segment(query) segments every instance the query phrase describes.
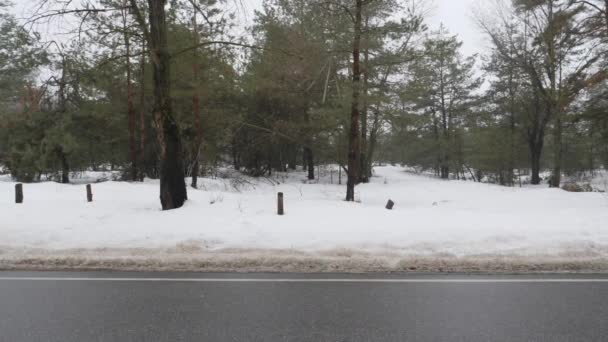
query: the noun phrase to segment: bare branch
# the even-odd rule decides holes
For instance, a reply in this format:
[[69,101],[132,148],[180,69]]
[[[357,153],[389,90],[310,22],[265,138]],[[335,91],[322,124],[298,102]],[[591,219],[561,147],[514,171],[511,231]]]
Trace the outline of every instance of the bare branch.
[[[258,46],[242,43],[226,41],[206,41],[178,51],[173,53],[171,56],[172,58],[180,55],[187,52],[206,46],[218,44],[219,45],[224,45],[242,47],[258,50],[273,51],[273,50]],[[288,55],[302,58],[301,56],[290,52],[286,50],[279,50],[280,52]]]

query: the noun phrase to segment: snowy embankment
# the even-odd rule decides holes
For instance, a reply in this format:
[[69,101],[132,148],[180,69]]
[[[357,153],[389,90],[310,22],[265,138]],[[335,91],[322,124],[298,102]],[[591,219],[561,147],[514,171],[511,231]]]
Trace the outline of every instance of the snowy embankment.
[[[602,193],[569,193],[562,190],[537,187],[511,188],[469,182],[443,181],[426,176],[408,173],[398,167],[379,167],[371,184],[357,186],[358,203],[343,202],[345,187],[330,183],[329,172],[322,179],[321,184],[305,184],[302,172],[267,179],[231,178],[203,179],[201,190],[189,189],[189,200],[183,209],[166,212],[159,211],[157,182],[134,183],[110,182],[93,184],[94,202],[87,204],[84,185],[63,185],[50,182],[24,185],[25,204],[14,204],[14,183],[0,180],[0,268],[82,268],[271,271],[522,271],[608,271],[608,197]],[[280,191],[285,193],[286,216],[276,216],[276,194]],[[383,209],[389,197],[397,203],[393,211]]]

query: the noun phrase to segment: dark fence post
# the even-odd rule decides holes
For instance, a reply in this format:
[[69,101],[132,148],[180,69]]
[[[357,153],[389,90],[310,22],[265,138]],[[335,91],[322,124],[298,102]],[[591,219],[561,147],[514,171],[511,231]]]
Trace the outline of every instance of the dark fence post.
[[284,215],[284,196],[282,192],[280,192],[278,193],[277,202],[277,211],[278,215]]
[[15,185],[15,202],[18,204],[23,203],[24,198],[23,193],[23,184],[19,183]]
[[392,210],[395,204],[392,200],[388,200],[386,207],[386,209],[391,210]]
[[88,202],[92,202],[93,200],[92,188],[91,184],[87,184],[86,187],[87,196],[87,200]]

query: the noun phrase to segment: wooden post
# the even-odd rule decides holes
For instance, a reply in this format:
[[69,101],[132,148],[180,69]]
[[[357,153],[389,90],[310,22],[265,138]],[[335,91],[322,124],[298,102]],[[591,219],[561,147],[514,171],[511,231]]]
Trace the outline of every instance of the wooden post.
[[395,204],[392,200],[389,199],[386,206],[386,209],[391,210],[392,210]]
[[23,203],[24,198],[23,193],[23,184],[19,183],[15,185],[15,201],[18,205],[19,204]]
[[277,211],[278,215],[284,215],[284,200],[283,202],[284,197],[282,192],[280,192],[278,193],[277,202]]
[[91,184],[87,184],[86,186],[87,198],[87,202],[91,202],[93,201],[93,197]]

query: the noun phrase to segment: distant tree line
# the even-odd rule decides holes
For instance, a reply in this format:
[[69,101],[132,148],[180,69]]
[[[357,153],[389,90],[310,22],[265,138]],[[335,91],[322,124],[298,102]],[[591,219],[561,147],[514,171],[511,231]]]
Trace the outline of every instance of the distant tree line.
[[[198,177],[226,164],[257,177],[302,168],[313,181],[317,164],[335,164],[345,171],[348,178],[346,200],[355,200],[355,185],[369,181],[376,162],[401,163],[432,171],[442,178],[466,178],[512,186],[525,174],[533,184],[540,184],[543,170],[551,171],[547,184],[559,188],[563,175],[596,170],[608,165],[607,63],[608,9],[604,0],[498,0],[492,10],[475,15],[480,26],[493,46],[484,56],[464,56],[461,41],[444,27],[431,31],[424,22],[427,11],[424,0],[267,0],[256,14],[250,37],[233,37],[237,18],[229,9],[240,3],[220,0],[100,0],[75,4],[52,0],[41,2],[28,20],[18,20],[9,13],[10,3],[0,1],[0,162],[17,181],[34,182],[46,177],[68,184],[71,171],[109,169],[122,170],[124,180],[139,181],[146,177],[161,179],[160,198],[164,209],[179,208],[188,197],[183,176],[191,176],[193,188],[198,186]],[[59,21],[67,23],[61,36],[69,39],[48,40],[35,31]]]

